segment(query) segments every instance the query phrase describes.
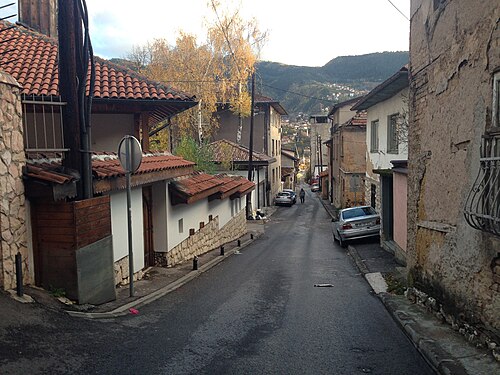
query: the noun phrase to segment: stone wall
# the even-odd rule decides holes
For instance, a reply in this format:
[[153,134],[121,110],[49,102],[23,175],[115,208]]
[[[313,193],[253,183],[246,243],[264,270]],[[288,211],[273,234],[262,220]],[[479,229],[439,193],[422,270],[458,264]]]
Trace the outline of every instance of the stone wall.
[[[119,260],[114,263],[115,285],[125,285],[129,284],[129,257],[125,256]],[[144,275],[144,270],[140,270],[134,273],[134,281],[141,280]]]
[[219,218],[216,217],[199,230],[171,250],[167,254],[167,265],[172,266],[178,264],[215,249],[224,244],[237,239],[247,232],[245,210],[242,210],[223,227],[219,229]]
[[420,290],[437,301],[444,313],[483,332],[487,331],[494,336],[500,336],[500,297],[496,263],[500,249],[500,239],[483,231],[479,231],[469,226],[464,219],[464,205],[479,170],[480,148],[482,137],[491,126],[493,95],[493,74],[500,69],[500,28],[499,24],[500,4],[489,1],[479,2],[464,0],[446,1],[412,0],[410,49],[409,154],[408,199],[408,252],[407,259],[410,281]]
[[20,92],[21,88],[15,80],[10,76],[0,72],[0,200],[0,225],[1,231],[0,254],[0,287],[4,289],[14,288],[16,284],[15,265],[15,256],[18,252],[22,254],[23,274],[23,283],[31,283],[28,267],[28,256],[26,222],[26,211],[24,189],[22,178],[22,169],[25,164],[25,159],[23,137],[22,110]]

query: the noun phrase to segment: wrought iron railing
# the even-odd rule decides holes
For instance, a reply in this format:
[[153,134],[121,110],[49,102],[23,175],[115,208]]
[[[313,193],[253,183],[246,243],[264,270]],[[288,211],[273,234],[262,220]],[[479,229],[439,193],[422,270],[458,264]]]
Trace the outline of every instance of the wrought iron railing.
[[467,198],[464,211],[465,218],[468,224],[476,229],[494,234],[500,237],[500,134],[490,134],[483,137],[483,143],[481,148],[480,167],[476,180]]

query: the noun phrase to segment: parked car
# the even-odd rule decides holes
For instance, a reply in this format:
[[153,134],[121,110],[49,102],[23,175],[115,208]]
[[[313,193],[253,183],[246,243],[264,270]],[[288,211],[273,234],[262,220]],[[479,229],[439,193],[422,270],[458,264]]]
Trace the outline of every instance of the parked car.
[[293,199],[290,193],[286,192],[280,192],[275,196],[274,200],[274,204],[278,206],[279,205],[293,206]]
[[312,192],[316,192],[320,190],[319,185],[318,183],[313,183],[311,186],[311,190]]
[[297,195],[294,190],[290,189],[283,189],[283,192],[286,192],[291,194],[293,200],[293,204],[295,204],[297,200],[297,198],[296,200]]
[[334,239],[339,241],[339,243],[342,247],[346,246],[348,240],[358,239],[368,237],[375,237],[380,235],[380,215],[370,206],[359,206],[340,210],[338,220],[334,222],[333,235],[334,233]]

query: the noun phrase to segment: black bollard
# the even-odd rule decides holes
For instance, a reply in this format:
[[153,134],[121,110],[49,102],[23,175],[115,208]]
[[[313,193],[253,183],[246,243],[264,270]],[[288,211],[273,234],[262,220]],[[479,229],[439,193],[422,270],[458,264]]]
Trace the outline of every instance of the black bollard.
[[20,252],[18,252],[15,256],[16,279],[16,291],[18,296],[21,297],[23,296],[23,286],[22,279],[23,281],[22,270],[22,256]]
[[223,256],[224,256],[225,252],[224,251],[224,246],[220,246],[220,255]]
[[238,247],[242,246],[241,245],[241,240],[238,239],[237,244]]
[[198,270],[198,258],[196,255],[193,259],[193,270]]
[[251,241],[252,240],[254,239],[254,235],[252,234],[250,234]]

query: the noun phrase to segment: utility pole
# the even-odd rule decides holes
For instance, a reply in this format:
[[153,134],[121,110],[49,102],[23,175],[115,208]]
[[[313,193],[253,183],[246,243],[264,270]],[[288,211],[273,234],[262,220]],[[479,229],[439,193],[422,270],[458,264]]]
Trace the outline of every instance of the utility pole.
[[[82,40],[81,22],[78,16],[78,10],[75,1],[58,0],[58,20],[59,60],[59,85],[61,100],[67,103],[63,110],[64,143],[65,147],[69,149],[62,161],[64,167],[76,170],[81,173],[83,168],[83,162],[81,150],[81,134],[80,109],[78,97],[78,79],[77,60],[83,47]],[[80,200],[83,195],[83,179],[77,180],[77,195]]]
[[322,144],[321,135],[318,135],[319,150],[320,164],[320,172],[319,183],[320,191],[322,191],[322,181],[321,174],[323,170],[323,166],[322,151]]
[[[88,21],[85,0],[58,0],[58,28],[59,62],[58,66],[59,72],[59,85],[61,100],[67,104],[63,109],[64,144],[69,150],[63,159],[63,166],[80,172],[80,178],[77,182],[77,199],[87,199],[92,197],[93,193],[91,158],[90,149],[90,116],[95,74],[93,62],[92,49],[88,32]],[[91,67],[89,96],[86,96],[86,87],[89,62]],[[85,22],[85,38],[82,30],[82,22]]]
[[[255,91],[255,72],[252,73],[251,90],[251,103],[250,124],[249,147],[248,172],[248,180],[252,182],[253,176],[253,140],[254,118],[254,113]],[[252,213],[251,193],[246,195],[246,215],[247,219]]]

